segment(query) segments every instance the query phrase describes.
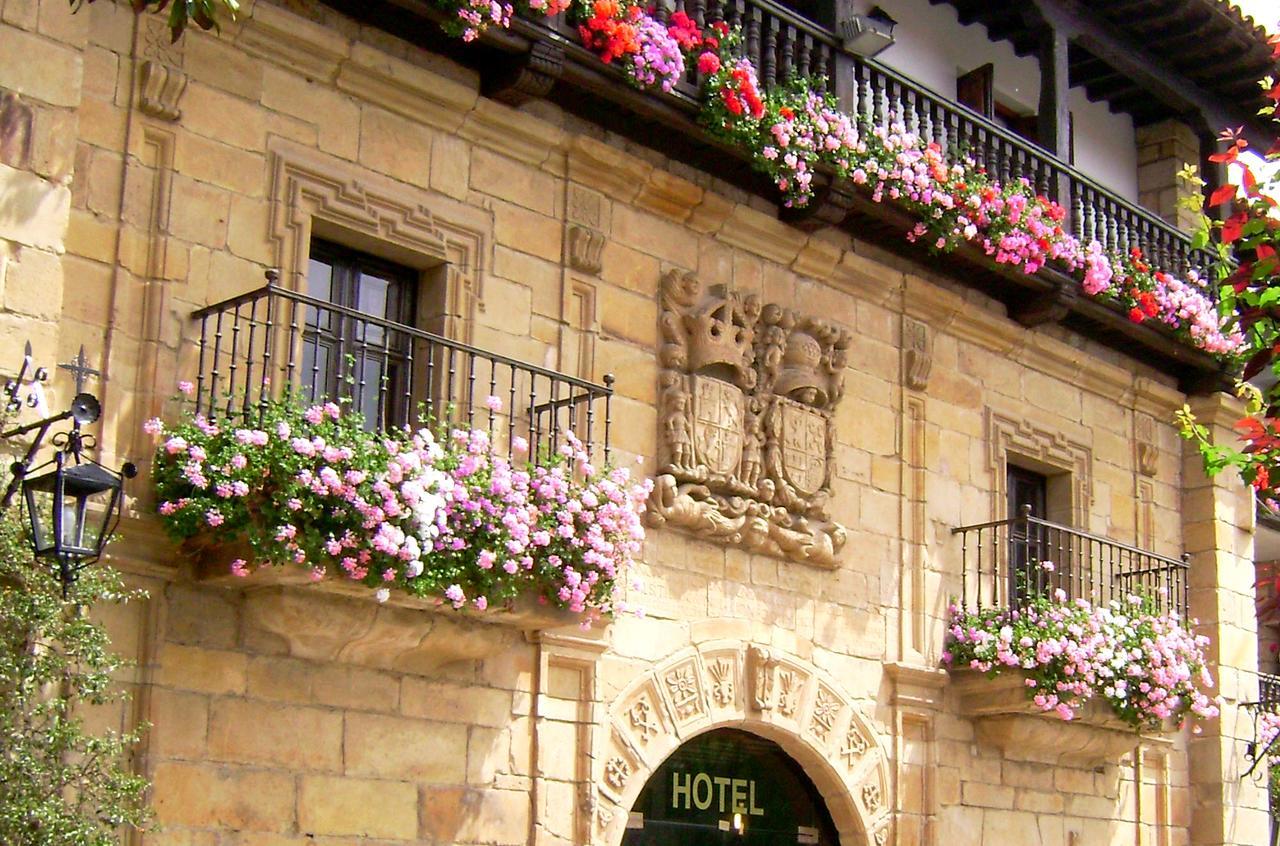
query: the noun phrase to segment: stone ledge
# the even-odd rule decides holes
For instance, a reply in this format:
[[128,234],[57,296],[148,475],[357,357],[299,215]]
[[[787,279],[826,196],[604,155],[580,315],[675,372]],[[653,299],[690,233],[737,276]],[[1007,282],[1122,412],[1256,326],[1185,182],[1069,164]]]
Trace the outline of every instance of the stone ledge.
[[512,648],[529,633],[563,630],[579,634],[580,617],[564,609],[539,605],[527,596],[507,606],[494,606],[484,611],[461,610],[394,591],[386,603],[378,603],[367,586],[331,578],[314,582],[301,570],[267,565],[242,578],[231,575],[226,562],[245,554],[229,546],[193,554],[193,574],[196,582],[244,591],[245,623],[275,649],[291,656],[312,660],[341,662],[404,672],[426,672],[455,661],[484,659]]
[[960,714],[974,721],[978,741],[999,747],[1008,757],[1086,766],[1117,762],[1139,745],[1165,747],[1172,745],[1177,730],[1170,722],[1160,733],[1140,733],[1114,716],[1103,701],[1093,699],[1070,721],[1065,721],[1053,714],[1040,711],[1026,696],[1023,674],[1017,673],[1000,675],[993,679],[970,669],[951,670],[951,687],[958,699]]

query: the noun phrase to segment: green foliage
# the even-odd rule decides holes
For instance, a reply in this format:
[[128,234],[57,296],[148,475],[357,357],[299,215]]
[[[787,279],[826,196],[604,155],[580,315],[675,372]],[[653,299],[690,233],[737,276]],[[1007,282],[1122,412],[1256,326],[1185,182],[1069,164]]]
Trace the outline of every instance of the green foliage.
[[[191,22],[205,30],[218,30],[220,26],[220,16],[225,15],[233,21],[239,10],[239,0],[128,0],[134,11],[139,13],[146,12],[167,13],[168,25],[175,43],[180,37]],[[85,0],[69,0],[70,6],[73,12],[79,11]],[[87,0],[91,4],[97,0]]]
[[[1266,151],[1257,151],[1271,167],[1262,172],[1243,155],[1248,146],[1238,130],[1227,130],[1220,137],[1225,149],[1208,157],[1210,162],[1230,171],[1238,185],[1224,184],[1210,194],[1204,210],[1220,210],[1219,220],[1212,219],[1192,202],[1185,206],[1197,212],[1198,229],[1193,242],[1210,250],[1217,258],[1220,309],[1231,327],[1244,335],[1237,393],[1245,401],[1246,416],[1235,423],[1238,443],[1218,443],[1185,407],[1177,418],[1182,435],[1198,446],[1206,474],[1213,476],[1231,467],[1252,487],[1259,502],[1273,511],[1280,511],[1280,201],[1280,137]],[[1261,116],[1276,120],[1275,102],[1280,101],[1280,87],[1271,76],[1259,81],[1271,104],[1258,111]],[[1280,624],[1280,604],[1259,602],[1259,620],[1270,625]],[[1197,190],[1205,184],[1186,171],[1182,175]],[[1274,58],[1280,59],[1280,35],[1273,38]]]
[[104,602],[122,603],[140,596],[124,590],[118,574],[101,565],[85,569],[67,599],[50,567],[34,562],[15,508],[0,517],[0,739],[0,842],[8,846],[112,846],[119,843],[121,827],[142,825],[148,816],[142,801],[147,782],[127,769],[127,754],[138,740],[137,733],[90,733],[84,721],[85,706],[105,705],[124,697],[112,676],[125,663],[110,652],[106,631],[87,616],[88,607]]

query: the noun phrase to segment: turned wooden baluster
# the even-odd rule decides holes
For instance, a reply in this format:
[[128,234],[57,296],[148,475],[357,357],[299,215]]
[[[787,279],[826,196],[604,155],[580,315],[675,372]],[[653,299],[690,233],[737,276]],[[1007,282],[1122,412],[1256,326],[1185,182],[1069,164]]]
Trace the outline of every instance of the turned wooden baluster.
[[945,146],[937,136],[936,127],[934,120],[935,114],[935,108],[931,98],[923,97],[922,100],[923,108],[923,112],[921,124],[921,134],[927,143],[937,143],[943,147],[945,154]]
[[824,43],[818,43],[816,47],[814,63],[818,79],[818,91],[824,94],[829,91],[836,74],[836,70],[833,59],[833,55],[829,47]]
[[801,34],[797,41],[797,49],[795,75],[806,79],[812,75],[809,63],[813,43],[811,35],[807,32]]
[[875,113],[874,94],[871,83],[871,70],[866,65],[861,65],[859,69],[860,81],[862,116],[864,121],[869,124],[874,125],[875,121]]
[[759,73],[762,68],[761,41],[762,11],[758,6],[752,5],[749,10],[749,17],[746,41],[747,57]]
[[782,29],[781,57],[774,78],[770,80],[770,87],[778,83],[783,83],[790,79],[795,73],[795,54],[796,28],[790,24],[786,24]]
[[743,26],[744,10],[744,0],[733,0],[728,6],[728,14],[725,21],[731,29]]
[[762,49],[762,65],[760,71],[762,81],[766,88],[772,87],[775,78],[776,66],[777,44],[776,19],[767,16],[763,21],[764,33],[764,39]]
[[1071,231],[1084,247],[1093,238],[1086,219],[1086,213],[1079,185],[1073,181],[1072,185],[1071,206]]

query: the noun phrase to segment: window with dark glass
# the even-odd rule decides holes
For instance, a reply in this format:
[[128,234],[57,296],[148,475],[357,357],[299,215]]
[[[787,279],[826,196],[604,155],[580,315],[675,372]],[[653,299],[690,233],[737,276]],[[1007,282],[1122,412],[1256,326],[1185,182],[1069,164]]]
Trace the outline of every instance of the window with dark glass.
[[322,240],[312,243],[307,280],[307,295],[331,305],[327,308],[316,305],[307,307],[302,356],[302,391],[309,401],[347,399],[372,428],[394,425],[407,421],[412,385],[410,347],[411,339],[402,328],[413,325],[418,271]]
[[1039,524],[1022,518],[1026,516],[1043,520],[1046,515],[1048,480],[1045,475],[1009,464],[1006,470],[1006,490],[1008,501],[1008,515],[1012,520],[1009,533],[1010,593],[1019,606],[1037,595],[1044,594],[1050,584],[1042,563],[1049,558],[1044,530]]

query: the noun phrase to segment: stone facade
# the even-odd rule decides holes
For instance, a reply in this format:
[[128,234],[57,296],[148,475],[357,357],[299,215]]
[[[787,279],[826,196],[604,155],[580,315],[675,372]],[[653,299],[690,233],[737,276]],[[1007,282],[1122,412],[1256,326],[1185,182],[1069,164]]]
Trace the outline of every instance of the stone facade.
[[[140,427],[192,367],[191,312],[259,285],[268,267],[298,287],[315,233],[423,269],[444,267],[448,331],[472,344],[589,379],[617,373],[613,440],[620,458],[683,485],[697,465],[671,453],[672,385],[697,373],[663,358],[667,313],[687,307],[662,286],[691,279],[751,328],[774,312],[809,334],[781,354],[813,383],[770,388],[821,434],[821,466],[782,507],[817,522],[818,556],[688,531],[659,504],[634,599],[648,611],[585,633],[559,619],[469,620],[291,586],[228,585],[202,578],[161,536],[140,483],[112,559],[151,595],[110,618],[118,647],[136,660],[133,703],[103,723],[152,723],[140,757],[161,827],[129,841],[150,846],[300,846],[314,843],[617,844],[644,779],[680,741],[714,726],[740,726],[780,743],[820,788],[844,844],[1259,844],[1266,838],[1265,791],[1238,776],[1251,726],[1235,704],[1255,698],[1250,497],[1230,479],[1206,482],[1169,421],[1186,400],[1172,378],[1053,325],[1023,329],[1000,306],[919,262],[830,230],[810,235],[778,221],[774,206],[535,100],[517,109],[483,97],[474,73],[306,2],[245,1],[240,21],[168,45],[159,18],[133,16],[126,4],[96,3],[71,16],[63,0],[0,0],[0,352],[0,363],[16,361],[29,338],[39,358],[65,360],[82,344],[104,361],[102,442],[111,461],[150,453]],[[1192,610],[1214,640],[1225,716],[1198,737],[1141,740],[1075,757],[1038,745],[996,742],[939,665],[947,597],[960,591],[958,550],[950,529],[1003,516],[1005,462],[1024,459],[1064,482],[1061,520],[1168,555],[1192,552]],[[768,456],[753,470],[743,452],[721,481],[763,501]],[[757,402],[754,348],[738,347],[743,413]],[[1227,431],[1229,399],[1197,399],[1200,414]],[[1053,731],[1018,721],[1014,738]]]

